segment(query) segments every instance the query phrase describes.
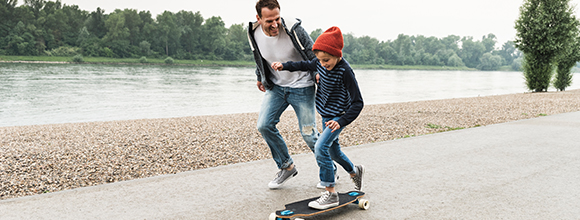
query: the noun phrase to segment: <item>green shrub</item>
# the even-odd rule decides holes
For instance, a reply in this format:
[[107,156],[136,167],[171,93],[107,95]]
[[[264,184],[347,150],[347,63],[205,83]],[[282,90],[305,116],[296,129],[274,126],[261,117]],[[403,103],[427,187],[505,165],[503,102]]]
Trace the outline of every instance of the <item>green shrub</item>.
[[113,58],[116,57],[116,56],[113,51],[109,48],[108,47],[105,47],[101,48],[99,52],[100,56]]
[[144,56],[140,58],[139,61],[141,63],[148,63],[148,61],[146,57]]
[[82,52],[81,48],[78,47],[63,46],[50,50],[50,52],[46,54],[50,54],[50,56],[72,56],[78,54],[79,54]]
[[74,56],[72,60],[72,61],[76,63],[80,63],[84,62],[83,56],[80,54],[78,54]]
[[168,57],[163,61],[167,64],[173,64],[174,63],[174,59],[170,57]]

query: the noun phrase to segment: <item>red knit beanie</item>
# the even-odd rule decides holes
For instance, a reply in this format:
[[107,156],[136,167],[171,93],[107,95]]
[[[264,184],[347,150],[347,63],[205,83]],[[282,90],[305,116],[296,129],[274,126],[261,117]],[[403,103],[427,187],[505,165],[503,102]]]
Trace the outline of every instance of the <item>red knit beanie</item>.
[[312,50],[318,50],[326,52],[331,55],[338,57],[342,57],[342,50],[344,45],[343,36],[340,29],[335,26],[333,26],[320,35],[316,40],[313,46]]

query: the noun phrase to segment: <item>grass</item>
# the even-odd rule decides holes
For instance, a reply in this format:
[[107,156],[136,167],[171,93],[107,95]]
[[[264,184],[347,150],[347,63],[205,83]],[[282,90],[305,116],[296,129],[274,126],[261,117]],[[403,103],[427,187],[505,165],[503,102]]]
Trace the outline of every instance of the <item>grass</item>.
[[445,130],[441,131],[438,132],[448,131],[457,130],[466,129],[463,127],[455,127],[455,128],[447,126],[443,126],[430,123],[429,123],[424,127],[432,129],[443,129]]
[[441,126],[439,125],[428,123],[426,126],[426,128],[437,129],[441,128]]
[[[154,64],[165,65],[165,59],[150,58],[146,58],[148,63],[143,64],[141,58],[118,58],[96,57],[83,57],[83,63],[94,64],[124,64],[149,65]],[[183,65],[206,66],[246,66],[250,67],[255,66],[254,62],[250,61],[230,61],[194,60],[180,60],[174,59],[173,65]],[[0,61],[21,61],[54,62],[72,62],[73,57],[40,56],[8,56],[0,55]]]
[[459,67],[439,66],[434,66],[412,65],[406,65],[402,66],[396,65],[379,65],[375,64],[371,65],[360,65],[354,64],[351,66],[355,69],[375,69],[396,70],[452,70],[473,71],[477,71],[477,69],[473,68],[463,67]]
[[70,62],[72,59],[72,57],[61,57],[41,56],[7,56],[3,55],[1,56],[0,57],[0,61],[38,61],[57,62]]

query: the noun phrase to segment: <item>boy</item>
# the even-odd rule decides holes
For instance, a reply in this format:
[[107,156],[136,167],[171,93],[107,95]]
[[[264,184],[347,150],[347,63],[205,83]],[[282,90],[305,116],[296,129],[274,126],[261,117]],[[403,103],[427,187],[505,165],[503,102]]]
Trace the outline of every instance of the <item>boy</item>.
[[323,130],[315,145],[315,156],[320,169],[319,176],[322,184],[326,190],[319,199],[309,203],[310,207],[317,209],[325,209],[338,206],[339,202],[338,194],[335,190],[333,160],[342,166],[350,175],[355,185],[355,190],[362,190],[362,180],[365,168],[361,165],[354,166],[346,155],[341,151],[338,137],[343,128],[356,119],[360,113],[364,105],[360,91],[352,69],[346,60],[342,58],[343,37],[339,27],[331,27],[318,37],[313,46],[313,50],[317,58],[310,61],[288,62],[283,64],[278,62],[272,63],[272,68],[276,70],[302,71],[309,70],[319,72],[316,76],[318,87],[316,94],[316,109],[322,117]]

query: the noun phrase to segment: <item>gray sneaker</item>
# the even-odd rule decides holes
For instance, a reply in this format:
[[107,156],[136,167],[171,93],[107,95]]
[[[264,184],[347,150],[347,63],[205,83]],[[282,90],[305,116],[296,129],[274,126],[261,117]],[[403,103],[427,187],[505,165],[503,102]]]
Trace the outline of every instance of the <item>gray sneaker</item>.
[[365,171],[363,165],[356,165],[355,168],[356,173],[354,177],[351,177],[351,178],[355,185],[355,190],[362,191],[363,185],[363,176]]
[[324,191],[321,196],[321,197],[316,200],[309,202],[308,206],[312,208],[322,210],[322,209],[326,209],[340,205],[339,204],[339,198],[338,193],[332,193],[328,191]]
[[285,169],[282,169],[277,173],[276,178],[269,183],[268,186],[271,189],[275,189],[280,187],[289,179],[297,175],[297,173],[296,166],[294,166],[292,170],[289,171]]

